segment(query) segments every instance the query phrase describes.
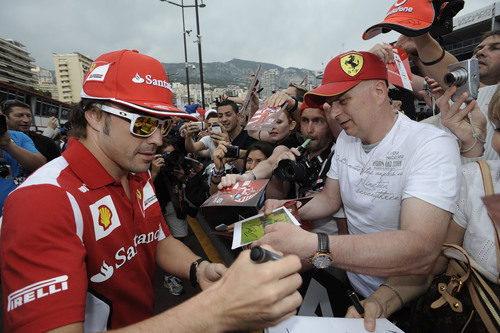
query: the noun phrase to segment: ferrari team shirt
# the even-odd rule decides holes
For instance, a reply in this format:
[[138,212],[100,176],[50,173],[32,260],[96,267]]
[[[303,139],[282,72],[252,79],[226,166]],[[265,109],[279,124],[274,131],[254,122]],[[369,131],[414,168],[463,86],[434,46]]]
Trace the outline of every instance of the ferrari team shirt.
[[77,140],[72,139],[65,154],[42,167],[33,174],[6,199],[0,238],[0,248],[5,330],[23,332],[44,331],[76,322],[84,322],[85,332],[121,327],[146,319],[152,315],[154,298],[152,284],[154,274],[157,243],[169,234],[153,189],[149,173],[128,175],[131,201],[127,196],[121,184],[110,176],[93,155]]

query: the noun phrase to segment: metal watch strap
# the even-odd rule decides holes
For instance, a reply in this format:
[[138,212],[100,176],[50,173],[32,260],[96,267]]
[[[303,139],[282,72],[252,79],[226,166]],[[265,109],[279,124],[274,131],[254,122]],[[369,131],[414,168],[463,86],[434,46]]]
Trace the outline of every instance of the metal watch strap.
[[327,234],[325,233],[317,233],[318,237],[318,252],[325,253],[330,253],[329,244],[329,239]]

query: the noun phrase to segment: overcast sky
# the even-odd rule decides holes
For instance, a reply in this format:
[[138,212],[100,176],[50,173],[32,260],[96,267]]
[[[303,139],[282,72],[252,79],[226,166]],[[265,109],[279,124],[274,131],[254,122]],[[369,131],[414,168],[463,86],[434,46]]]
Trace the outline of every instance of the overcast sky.
[[[272,63],[285,67],[291,66],[316,70],[321,70],[331,58],[343,51],[354,49],[367,51],[375,42],[389,42],[398,38],[395,33],[385,34],[364,42],[360,36],[366,28],[381,21],[394,1],[387,0],[229,0],[203,0],[207,7],[199,9],[203,62],[226,61],[236,58]],[[53,70],[52,53],[69,53],[77,51],[94,59],[102,53],[125,48],[138,50],[165,62],[184,62],[181,8],[155,0],[8,0],[2,2],[0,37],[19,41],[25,45],[38,65]],[[193,43],[196,33],[195,8],[185,8],[186,30],[194,30],[188,38],[188,61],[198,62],[197,44]],[[466,0],[466,4],[459,16],[491,4],[494,0]],[[185,5],[193,5],[195,0],[184,0]]]

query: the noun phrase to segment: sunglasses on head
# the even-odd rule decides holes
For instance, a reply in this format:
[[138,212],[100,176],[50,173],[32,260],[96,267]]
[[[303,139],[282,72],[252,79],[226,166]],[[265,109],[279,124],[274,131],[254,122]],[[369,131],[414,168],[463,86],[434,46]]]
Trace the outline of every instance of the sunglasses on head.
[[173,120],[169,118],[163,120],[153,117],[146,116],[134,113],[129,112],[116,108],[106,105],[99,105],[98,107],[102,110],[108,113],[130,120],[130,132],[134,135],[141,137],[148,137],[154,134],[157,128],[161,127],[161,132],[162,136],[167,136],[172,126]]

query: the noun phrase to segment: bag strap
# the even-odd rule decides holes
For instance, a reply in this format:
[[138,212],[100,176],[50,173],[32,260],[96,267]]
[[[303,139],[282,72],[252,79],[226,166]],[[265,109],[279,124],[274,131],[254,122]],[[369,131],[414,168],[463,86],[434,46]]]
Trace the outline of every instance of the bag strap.
[[458,260],[451,258],[449,260],[446,275],[451,277],[449,283],[438,283],[438,291],[442,296],[431,304],[431,308],[436,309],[447,303],[448,303],[452,310],[456,312],[462,312],[463,310],[462,302],[454,296],[462,290],[462,288],[469,278],[472,268],[469,255],[461,246],[449,243],[445,243],[442,248],[443,254],[446,256],[445,250],[450,249],[454,249],[462,254],[465,258],[464,264],[465,268],[460,264]]
[[486,196],[494,194],[494,190],[493,185],[491,173],[489,166],[485,160],[478,160],[477,162],[479,165],[481,171],[483,182],[484,189],[485,193]]
[[500,316],[499,311],[500,303],[497,296],[485,282],[481,277],[481,275],[473,268],[473,275],[466,284],[473,304],[487,330],[491,333],[498,332],[497,327],[500,327]]
[[[484,191],[486,196],[493,195],[494,193],[493,183],[490,168],[485,160],[478,160],[477,162],[480,168],[483,180]],[[497,269],[499,273],[499,276],[497,276],[497,282],[500,282],[500,238],[498,229],[495,222],[490,214],[488,213],[489,218],[492,222],[495,233],[495,240],[497,260]]]

